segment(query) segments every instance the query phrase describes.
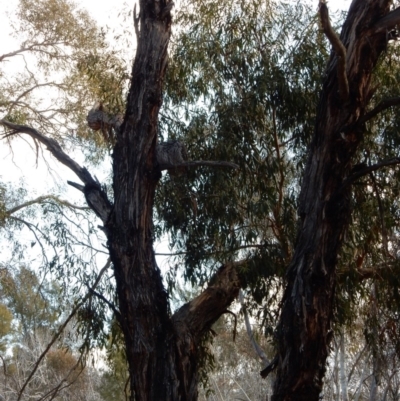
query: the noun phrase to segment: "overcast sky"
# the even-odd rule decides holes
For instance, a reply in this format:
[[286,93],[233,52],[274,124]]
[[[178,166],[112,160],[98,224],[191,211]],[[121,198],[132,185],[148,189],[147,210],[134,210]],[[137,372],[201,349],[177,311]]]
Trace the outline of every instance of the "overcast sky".
[[[17,181],[23,176],[28,183],[35,182],[35,186],[37,194],[42,194],[48,189],[46,183],[52,183],[51,187],[58,182],[64,182],[68,179],[75,179],[74,175],[67,169],[58,167],[58,163],[54,162],[51,158],[47,157],[48,161],[53,169],[52,173],[47,172],[48,166],[40,160],[36,160],[35,153],[33,149],[26,143],[20,141],[18,144],[18,151],[13,155],[4,143],[0,143],[0,180],[9,181]],[[85,8],[94,19],[102,26],[107,26],[113,29],[119,29],[123,23],[119,14],[121,10],[133,7],[134,2],[131,0],[113,0],[112,2],[104,0],[79,0],[74,2],[80,7]],[[4,0],[0,9],[0,55],[17,49],[19,44],[15,39],[9,36],[11,32],[10,21],[15,15],[18,0]],[[352,0],[329,0],[328,5],[331,11],[343,10],[347,10]],[[309,0],[310,3],[317,9],[318,5],[318,0]],[[174,0],[177,5],[179,0]],[[36,182],[38,177],[40,182]]]
[[[0,142],[0,181],[16,183],[23,178],[30,191],[27,198],[32,199],[39,195],[43,195],[60,191],[59,183],[65,190],[62,196],[78,204],[83,204],[84,200],[81,194],[74,189],[66,185],[66,180],[79,181],[71,171],[54,160],[50,155],[45,152],[36,159],[35,150],[28,141],[19,140],[13,144],[15,148],[13,154],[4,142]],[[108,1],[104,0],[79,0],[74,2],[87,10],[92,17],[102,26],[107,26],[113,29],[118,29],[122,26],[121,18],[118,14],[122,10],[133,6],[133,1],[119,0]],[[10,21],[15,14],[18,0],[3,0],[0,10],[0,56],[11,51],[18,49],[19,42],[9,36],[11,32]],[[330,11],[347,10],[352,0],[329,0],[328,5]],[[159,252],[168,252],[165,240],[156,246]],[[317,10],[318,0],[311,0],[310,2]],[[158,262],[161,268],[164,263],[163,258],[158,258]],[[44,163],[42,156],[46,159]]]

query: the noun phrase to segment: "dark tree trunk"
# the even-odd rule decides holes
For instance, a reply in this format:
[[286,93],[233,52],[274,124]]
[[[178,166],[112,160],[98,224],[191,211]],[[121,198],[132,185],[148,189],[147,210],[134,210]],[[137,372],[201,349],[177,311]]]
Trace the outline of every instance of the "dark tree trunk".
[[167,50],[170,34],[171,17],[170,12],[172,4],[168,1],[141,0],[140,5],[140,29],[137,52],[133,68],[125,118],[117,134],[113,158],[115,204],[106,225],[110,252],[114,267],[120,313],[119,318],[126,342],[126,353],[130,371],[132,400],[138,401],[151,400],[197,400],[198,372],[197,348],[202,336],[235,298],[239,289],[239,284],[233,264],[223,266],[217,274],[215,282],[205,292],[171,316],[167,294],[164,288],[161,275],[156,263],[153,247],[153,204],[156,187],[161,175],[156,153],[158,115],[162,100],[162,88],[167,62]]
[[[387,43],[387,31],[382,29],[381,18],[388,14],[390,0],[354,0],[343,27],[340,39],[345,48],[344,59],[340,55],[340,45],[335,49],[334,37],[331,41],[334,46],[327,68],[319,105],[314,137],[310,147],[308,163],[303,178],[299,206],[300,223],[294,256],[287,273],[287,284],[282,303],[283,307],[277,333],[278,346],[276,378],[273,401],[305,400],[309,401],[318,400],[321,392],[330,342],[335,288],[337,256],[350,220],[350,206],[351,186],[345,184],[351,182],[352,161],[363,137],[363,117],[372,94],[370,85],[372,72]],[[327,6],[320,4],[321,19]],[[344,74],[340,73],[344,66]]]

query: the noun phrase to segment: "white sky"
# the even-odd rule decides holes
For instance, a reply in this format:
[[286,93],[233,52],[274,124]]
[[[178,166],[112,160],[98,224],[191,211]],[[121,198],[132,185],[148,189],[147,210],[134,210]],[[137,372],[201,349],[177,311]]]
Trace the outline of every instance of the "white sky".
[[[6,180],[16,180],[18,176],[24,175],[29,183],[35,181],[39,173],[40,177],[39,187],[46,182],[51,181],[51,176],[46,172],[47,168],[40,169],[40,173],[36,170],[36,159],[34,153],[30,147],[26,144],[20,143],[13,156],[4,144],[0,144],[0,175]],[[122,9],[129,7],[129,3],[133,5],[133,1],[121,0],[106,1],[90,0],[80,0],[75,2],[83,8],[85,8],[94,19],[98,21],[99,25],[110,27],[116,29],[121,25],[121,17],[118,15]],[[18,48],[18,42],[9,36],[11,31],[9,18],[13,16],[19,0],[9,0],[3,2],[0,12],[0,55]],[[328,5],[332,11],[340,9],[348,9],[352,0],[329,0]],[[68,169],[62,169],[60,176],[56,178],[56,183],[61,176],[65,182],[66,173],[68,179],[75,180],[74,175],[66,171]],[[317,8],[318,2],[317,0],[310,1]],[[39,169],[43,163],[39,159]],[[58,167],[54,164],[55,172]],[[29,170],[24,169],[25,165]]]
[[[0,181],[18,182],[22,177],[31,189],[29,199],[40,195],[63,192],[63,197],[73,201],[78,204],[83,204],[83,197],[78,191],[66,185],[67,180],[79,182],[76,176],[68,169],[62,166],[49,155],[44,153],[46,164],[41,157],[36,161],[35,150],[30,144],[29,140],[25,142],[20,140],[14,144],[14,153],[11,153],[9,147],[0,142]],[[75,3],[87,10],[92,17],[102,26],[107,26],[118,31],[123,24],[119,15],[120,11],[128,8],[130,3],[133,8],[133,0],[115,0],[111,2],[103,0],[80,0]],[[0,11],[0,55],[18,49],[18,43],[15,39],[10,37],[10,19],[14,14],[19,0],[9,0],[3,1]],[[331,11],[348,9],[352,0],[329,0],[328,5]],[[157,246],[159,252],[168,252],[165,243]],[[315,4],[317,10],[318,0],[311,0],[311,4]],[[101,180],[101,173],[95,171],[96,176]],[[74,155],[76,161],[80,161],[79,155]]]

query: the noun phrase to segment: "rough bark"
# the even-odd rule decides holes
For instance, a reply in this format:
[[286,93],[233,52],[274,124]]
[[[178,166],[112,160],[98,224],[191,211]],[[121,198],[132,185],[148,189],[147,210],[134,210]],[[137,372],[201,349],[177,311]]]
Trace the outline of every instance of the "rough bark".
[[[337,55],[333,50],[328,64],[319,103],[314,137],[309,150],[308,162],[304,173],[299,204],[300,223],[294,256],[287,273],[287,285],[283,297],[281,317],[277,332],[278,347],[276,378],[273,401],[304,400],[311,401],[319,399],[331,337],[331,327],[335,289],[337,257],[350,217],[350,185],[342,185],[351,174],[353,157],[363,137],[363,125],[359,123],[365,115],[371,93],[370,83],[373,70],[379,57],[387,46],[387,34],[380,29],[389,11],[390,0],[353,0],[339,39],[346,50],[346,60],[337,60],[344,54]],[[340,89],[338,66],[346,66],[345,72],[349,88],[348,100],[344,101]]]
[[157,159],[157,137],[158,115],[162,100],[162,88],[168,57],[167,53],[171,21],[170,11],[172,3],[168,1],[141,0],[138,33],[138,47],[132,73],[130,92],[128,96],[126,113],[122,124],[117,133],[113,156],[113,183],[115,203],[106,226],[109,242],[110,255],[113,262],[121,316],[120,323],[124,334],[131,381],[132,400],[197,400],[198,370],[197,345],[203,335],[233,300],[239,289],[239,284],[233,263],[220,268],[215,280],[204,293],[181,309],[171,318],[167,296],[155,258],[153,247],[153,205],[156,186],[161,176],[161,167]]

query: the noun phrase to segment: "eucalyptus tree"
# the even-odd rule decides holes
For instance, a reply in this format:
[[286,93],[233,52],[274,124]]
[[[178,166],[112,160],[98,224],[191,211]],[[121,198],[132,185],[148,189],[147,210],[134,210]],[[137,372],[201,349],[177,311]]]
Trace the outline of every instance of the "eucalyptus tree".
[[[7,121],[35,126],[42,132],[55,138],[65,146],[80,152],[84,158],[94,164],[98,164],[106,154],[107,148],[104,138],[91,130],[86,123],[86,112],[82,105],[91,104],[105,92],[110,93],[109,99],[110,109],[119,110],[123,88],[126,79],[124,61],[115,57],[115,51],[110,48],[106,40],[106,32],[98,27],[86,12],[70,2],[47,0],[37,1],[23,0],[18,3],[15,14],[10,19],[12,37],[1,48],[8,47],[0,57],[0,113]],[[0,227],[2,231],[2,240],[3,257],[0,263],[1,268],[11,271],[25,264],[41,268],[43,273],[50,271],[64,284],[76,279],[75,293],[81,296],[81,292],[97,273],[93,270],[98,254],[108,254],[99,243],[99,238],[89,207],[77,205],[74,200],[63,198],[64,189],[61,184],[50,193],[46,192],[38,196],[27,181],[11,182],[2,163],[0,182]],[[3,143],[18,149],[24,139],[6,135]],[[30,233],[30,241],[23,241],[24,233]],[[43,164],[52,163],[44,156]],[[35,156],[39,158],[39,147]],[[96,80],[101,78],[101,84]]]
[[[323,31],[333,48],[324,74],[321,67],[324,61],[323,36],[312,20],[305,18],[307,25],[296,25],[301,8],[284,10],[291,18],[276,11],[278,7],[274,3],[241,2],[234,5],[226,2],[199,2],[187,7],[187,22],[195,22],[189,34],[180,36],[183,44],[191,42],[188,55],[195,61],[193,70],[176,42],[166,98],[172,106],[183,100],[186,105],[160,114],[171,30],[171,1],[140,0],[140,14],[134,13],[134,26],[138,43],[123,118],[99,104],[88,115],[89,126],[102,132],[112,152],[113,186],[111,196],[92,174],[65,153],[54,134],[24,121],[1,120],[8,138],[24,134],[46,147],[56,159],[72,170],[83,183],[70,183],[82,192],[88,205],[102,222],[101,229],[106,237],[115,280],[117,305],[92,288],[89,293],[111,307],[124,335],[132,400],[196,400],[202,342],[214,322],[226,312],[241,287],[249,286],[258,301],[266,301],[266,310],[276,305],[278,293],[270,283],[285,285],[277,333],[277,355],[262,373],[276,372],[274,400],[317,400],[321,392],[335,309],[335,288],[341,285],[339,257],[353,250],[356,255],[353,269],[344,270],[343,276],[367,278],[379,274],[365,249],[377,245],[382,237],[387,259],[396,244],[395,218],[389,225],[384,218],[384,205],[374,173],[382,175],[381,185],[397,173],[394,167],[399,161],[390,143],[396,137],[378,127],[385,123],[395,127],[395,117],[383,118],[378,124],[374,118],[400,102],[397,96],[385,100],[385,90],[374,86],[376,67],[390,40],[396,37],[400,10],[391,11],[389,0],[353,0],[339,37],[332,28],[325,3],[320,2],[319,17]],[[170,232],[172,243],[184,257],[184,276],[193,283],[209,284],[200,294],[172,314],[166,289],[155,260],[154,239],[163,230]],[[378,234],[367,239],[365,225],[373,219],[363,219],[362,208],[376,205],[378,210]],[[355,225],[364,228],[353,246],[342,248],[353,215]],[[90,53],[81,72],[92,82],[96,75],[90,68],[92,59]],[[352,213],[352,205],[360,192],[368,200]],[[196,17],[210,11],[217,19],[207,19],[196,25]],[[161,223],[154,230],[153,211],[155,202]],[[396,217],[396,205],[392,196],[386,198]],[[367,183],[362,192],[355,189],[358,182]],[[188,162],[183,138],[193,160]],[[159,142],[159,134],[167,136],[168,142]],[[239,166],[238,172],[220,168]],[[169,176],[162,176],[162,170],[169,170]]]

